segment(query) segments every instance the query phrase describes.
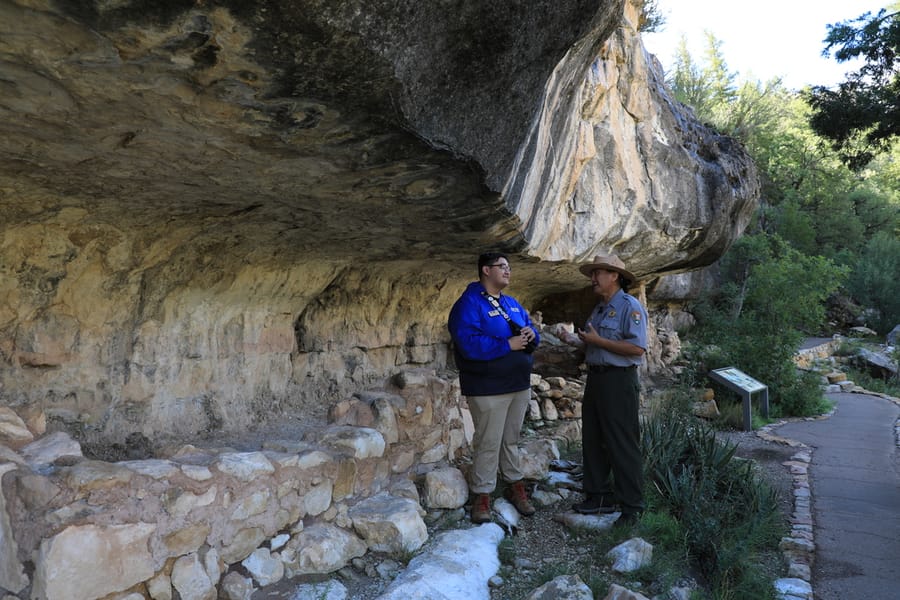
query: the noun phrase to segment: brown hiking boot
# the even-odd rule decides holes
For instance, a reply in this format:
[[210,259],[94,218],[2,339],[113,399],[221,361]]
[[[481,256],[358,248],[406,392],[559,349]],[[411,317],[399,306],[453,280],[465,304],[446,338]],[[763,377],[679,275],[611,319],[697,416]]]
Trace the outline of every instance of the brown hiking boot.
[[509,485],[506,490],[506,497],[515,507],[522,516],[532,516],[536,511],[534,507],[528,499],[524,483],[520,480]]
[[477,494],[471,508],[471,516],[470,516],[472,523],[478,524],[490,522],[492,519],[491,515],[490,498],[490,494]]

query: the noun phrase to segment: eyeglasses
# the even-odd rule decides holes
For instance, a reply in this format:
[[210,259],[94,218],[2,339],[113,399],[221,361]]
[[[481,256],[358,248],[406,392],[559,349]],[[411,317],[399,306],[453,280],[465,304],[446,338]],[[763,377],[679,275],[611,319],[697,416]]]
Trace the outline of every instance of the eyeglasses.
[[495,267],[500,269],[503,271],[511,272],[511,265],[499,263],[497,264],[486,265],[489,267]]

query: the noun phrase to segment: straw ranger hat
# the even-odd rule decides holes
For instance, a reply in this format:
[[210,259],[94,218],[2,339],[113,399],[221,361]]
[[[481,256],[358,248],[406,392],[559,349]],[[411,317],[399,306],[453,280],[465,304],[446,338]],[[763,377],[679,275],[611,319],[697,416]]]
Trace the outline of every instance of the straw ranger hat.
[[626,269],[624,264],[618,256],[614,255],[597,255],[591,263],[581,265],[578,270],[586,276],[590,277],[593,271],[597,269],[611,270],[619,273],[625,277],[631,283],[636,282],[636,277]]

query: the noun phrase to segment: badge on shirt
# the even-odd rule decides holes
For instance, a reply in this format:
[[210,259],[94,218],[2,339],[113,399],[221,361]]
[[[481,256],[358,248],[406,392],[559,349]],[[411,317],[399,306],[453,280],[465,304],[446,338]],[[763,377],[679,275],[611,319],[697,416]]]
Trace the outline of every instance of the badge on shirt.
[[641,315],[640,311],[633,311],[631,315],[631,317],[633,321],[636,325],[641,323]]
[[615,317],[616,315],[616,311],[613,309],[609,311],[608,316],[609,317]]

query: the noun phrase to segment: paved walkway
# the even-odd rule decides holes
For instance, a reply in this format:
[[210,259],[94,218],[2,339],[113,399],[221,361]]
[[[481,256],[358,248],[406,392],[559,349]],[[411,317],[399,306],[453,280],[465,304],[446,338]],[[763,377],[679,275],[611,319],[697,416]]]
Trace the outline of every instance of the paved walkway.
[[774,429],[776,435],[801,442],[813,448],[809,474],[813,510],[816,551],[812,572],[814,596],[819,600],[897,600],[900,596],[900,450],[895,430],[900,408],[889,400],[868,394],[837,393],[826,396],[837,403],[835,413],[826,419],[788,423]]

